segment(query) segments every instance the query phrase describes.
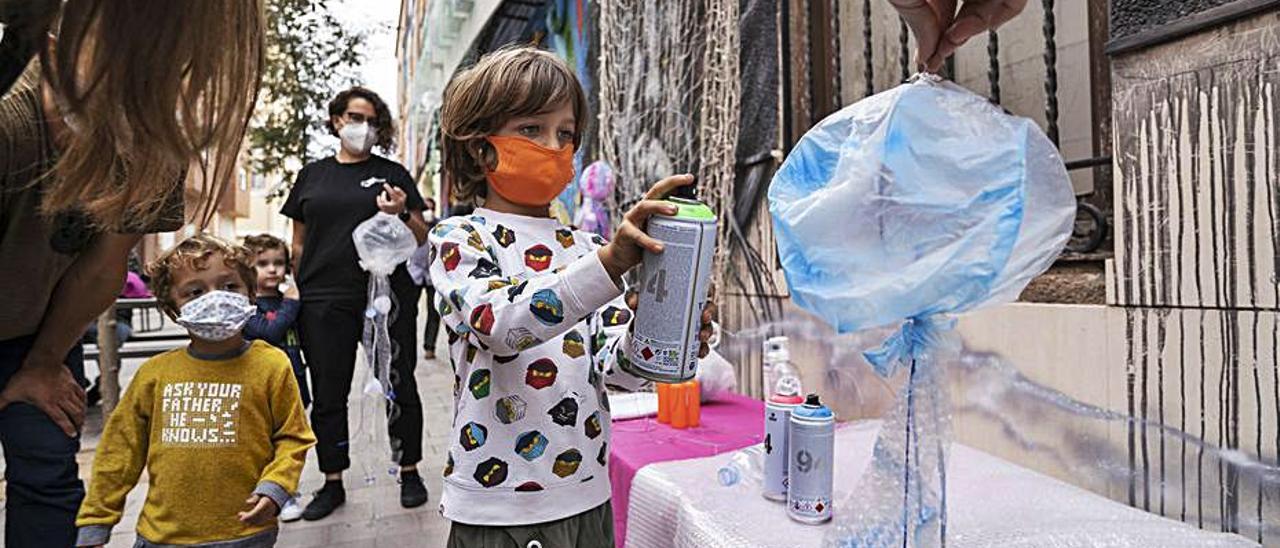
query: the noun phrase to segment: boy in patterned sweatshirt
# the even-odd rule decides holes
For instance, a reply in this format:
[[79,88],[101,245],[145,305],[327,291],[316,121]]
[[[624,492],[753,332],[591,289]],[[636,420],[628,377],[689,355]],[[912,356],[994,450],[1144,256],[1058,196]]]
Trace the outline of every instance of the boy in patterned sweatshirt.
[[257,281],[248,250],[206,235],[196,235],[165,253],[150,267],[154,291],[164,311],[191,334],[191,345],[149,359],[140,368],[108,421],[96,453],[88,493],[79,512],[77,546],[102,546],[109,541],[112,527],[121,519],[126,497],[145,467],[151,480],[137,526],[137,547],[181,545],[250,548],[274,546],[277,533],[276,515],[297,487],[306,452],[316,442],[306,420],[290,359],[265,341],[246,342],[241,332],[245,323],[256,310],[249,301]]
[[[649,215],[674,213],[674,207],[659,200],[673,189],[693,182],[688,174],[664,179],[627,213],[612,242],[567,227],[550,217],[549,205],[573,177],[572,158],[588,116],[584,95],[574,73],[551,53],[517,47],[489,54],[448,84],[442,107],[444,162],[455,202],[484,200],[472,215],[443,220],[431,233],[430,275],[450,342],[450,356],[455,372],[455,414],[440,509],[452,523],[448,547],[593,547],[614,546],[607,461],[610,421],[605,384],[636,389],[645,382],[628,373],[630,307],[622,297],[622,275],[640,262],[644,249],[660,253],[663,247],[642,232]],[[704,312],[703,324],[710,324],[710,310]]]

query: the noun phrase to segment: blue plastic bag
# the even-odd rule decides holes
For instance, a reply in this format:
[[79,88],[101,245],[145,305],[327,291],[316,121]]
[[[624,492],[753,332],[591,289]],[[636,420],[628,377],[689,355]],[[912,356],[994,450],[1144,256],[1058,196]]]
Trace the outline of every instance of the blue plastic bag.
[[802,138],[773,179],[768,195],[777,235],[779,254],[794,301],[845,333],[935,314],[956,313],[1014,300],[1028,282],[1050,266],[1069,237],[1075,213],[1074,195],[1057,149],[1031,120],[1006,114],[986,99],[935,77],[921,76],[908,83],[853,104],[827,118]]
[[933,547],[945,545],[947,504],[945,474],[950,425],[946,380],[940,365],[956,347],[950,315],[1016,299],[1028,282],[1051,265],[1070,235],[1076,207],[1071,185],[1058,151],[1031,120],[1006,114],[983,98],[934,76],[918,76],[908,83],[866,99],[831,115],[802,138],[774,178],[768,193],[780,257],[794,301],[844,333],[900,323],[900,330],[865,356],[879,374],[888,377],[902,367],[910,372],[878,435],[872,463],[858,487],[859,495],[842,502],[841,517],[827,535],[826,545],[841,548]]

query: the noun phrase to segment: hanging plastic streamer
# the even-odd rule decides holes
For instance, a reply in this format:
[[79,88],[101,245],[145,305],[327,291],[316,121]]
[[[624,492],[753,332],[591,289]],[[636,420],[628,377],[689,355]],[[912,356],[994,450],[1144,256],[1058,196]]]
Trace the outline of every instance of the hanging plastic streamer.
[[580,179],[583,198],[582,204],[578,211],[574,224],[582,230],[595,233],[607,239],[611,237],[611,227],[609,213],[607,206],[608,200],[613,194],[616,183],[616,179],[612,169],[605,161],[596,161],[585,168],[582,173]]
[[794,301],[844,334],[894,324],[900,328],[878,348],[864,354],[880,376],[888,378],[905,369],[908,377],[880,431],[870,467],[827,538],[827,546],[852,547],[944,546],[946,535],[945,473],[950,420],[941,364],[955,347],[949,315],[1014,300],[1031,279],[1049,268],[1070,235],[1076,202],[1058,151],[1032,121],[1006,114],[983,98],[935,76],[917,75],[910,82],[851,105],[824,120],[801,139],[775,177],[768,192],[780,257]]
[[394,295],[391,289],[389,278],[398,265],[407,262],[417,248],[417,242],[411,230],[394,215],[379,212],[356,227],[352,234],[362,268],[370,273],[367,304],[362,342],[367,364],[374,374],[369,383],[377,382],[377,386],[365,386],[366,392],[374,388],[389,401],[395,401],[391,368],[395,350],[389,334],[388,326],[393,317]]

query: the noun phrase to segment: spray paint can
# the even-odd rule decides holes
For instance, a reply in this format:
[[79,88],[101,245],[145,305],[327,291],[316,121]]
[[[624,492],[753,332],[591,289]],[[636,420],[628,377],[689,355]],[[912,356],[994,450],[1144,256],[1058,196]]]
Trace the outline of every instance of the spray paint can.
[[797,388],[784,383],[779,391],[769,398],[765,405],[764,470],[764,480],[762,494],[766,499],[777,501],[786,501],[788,489],[788,447],[791,415],[793,410],[804,401]]
[[[674,196],[666,200],[678,208],[674,216],[659,215],[651,217],[647,224],[647,234],[665,245],[661,254],[645,252],[630,357],[632,373],[657,382],[680,383],[695,377],[700,342],[698,337],[710,279],[716,235],[716,215],[709,207],[690,197]],[[691,185],[682,188],[686,196],[692,191]]]
[[792,519],[803,523],[816,524],[828,521],[832,516],[832,502],[834,451],[834,415],[831,410],[821,403],[817,394],[810,394],[803,405],[795,408],[791,415],[788,448],[790,452],[787,503],[787,513]]

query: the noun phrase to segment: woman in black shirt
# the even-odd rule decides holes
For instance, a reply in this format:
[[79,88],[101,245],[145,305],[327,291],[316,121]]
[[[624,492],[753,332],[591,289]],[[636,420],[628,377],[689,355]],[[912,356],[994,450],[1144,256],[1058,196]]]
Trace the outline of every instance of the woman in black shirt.
[[[396,162],[370,153],[375,145],[386,151],[393,149],[395,132],[389,109],[377,94],[359,86],[340,93],[329,105],[328,129],[342,140],[337,154],[304,166],[281,212],[294,220],[292,245],[302,303],[299,323],[302,346],[310,369],[313,393],[312,426],[316,434],[319,466],[327,480],[303,513],[304,520],[320,520],[346,501],[341,472],[349,468],[348,397],[352,385],[357,345],[362,336],[369,275],[361,269],[351,234],[355,227],[379,211],[399,215],[412,230],[419,243],[425,242],[428,228],[422,214],[424,202],[407,170]],[[414,375],[416,360],[416,288],[403,264],[390,277],[398,308],[389,330],[396,349],[392,364],[396,409],[388,426],[393,452],[401,467],[401,504],[406,507],[420,506],[427,501],[427,491],[415,468],[422,454],[422,410]]]

